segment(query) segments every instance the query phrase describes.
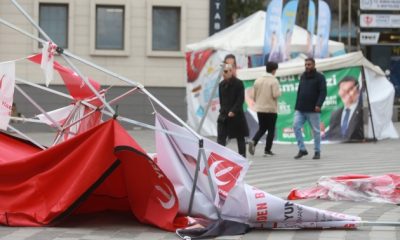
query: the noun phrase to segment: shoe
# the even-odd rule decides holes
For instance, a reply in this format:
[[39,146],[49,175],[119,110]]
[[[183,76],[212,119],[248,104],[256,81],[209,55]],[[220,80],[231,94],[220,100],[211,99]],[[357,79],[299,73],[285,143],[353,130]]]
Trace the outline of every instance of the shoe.
[[304,156],[308,155],[308,152],[306,151],[300,150],[296,156],[295,155],[294,159],[299,159]]
[[248,149],[250,154],[253,155],[254,155],[255,151],[255,146],[254,141],[250,141],[249,144],[249,149]]
[[267,155],[272,155],[270,156],[276,155],[271,151],[269,150],[267,151],[268,150],[264,151],[264,154]]
[[321,155],[320,157],[320,152],[315,152],[315,153],[312,159],[316,159],[314,160],[320,159]]

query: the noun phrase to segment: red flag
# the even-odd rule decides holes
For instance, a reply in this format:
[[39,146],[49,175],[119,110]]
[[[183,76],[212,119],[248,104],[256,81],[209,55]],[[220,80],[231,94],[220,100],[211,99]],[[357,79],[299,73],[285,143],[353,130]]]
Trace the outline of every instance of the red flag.
[[[69,68],[62,66],[59,62],[54,61],[54,69],[57,70],[64,82],[71,96],[76,100],[80,100],[88,98],[94,96],[94,94],[84,81],[80,78],[78,74]],[[30,57],[27,59],[40,65],[42,57],[42,54],[38,54]],[[94,88],[98,91],[100,90],[100,84],[89,77],[89,81]]]

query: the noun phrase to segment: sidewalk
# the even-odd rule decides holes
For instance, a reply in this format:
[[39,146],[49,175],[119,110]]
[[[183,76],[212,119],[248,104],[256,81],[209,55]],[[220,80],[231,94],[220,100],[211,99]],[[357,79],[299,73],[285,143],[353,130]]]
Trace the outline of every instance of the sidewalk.
[[[249,171],[245,179],[247,183],[284,199],[291,189],[304,187],[313,186],[320,176],[332,176],[352,173],[378,175],[389,173],[400,173],[400,139],[392,139],[375,142],[342,144],[328,144],[322,145],[322,160],[311,160],[312,154],[307,156],[300,160],[294,160],[293,156],[297,153],[297,147],[293,144],[275,144],[272,149],[277,155],[270,157],[262,157],[263,146],[257,146],[255,156],[248,156],[251,163]],[[0,240],[89,240],[112,239],[116,240],[141,239],[179,239],[174,233],[166,232],[150,226],[138,223],[131,214],[101,213],[70,217],[60,225],[55,227],[28,228],[12,227],[0,227]],[[216,239],[244,239],[248,240],[269,239],[327,240],[340,239],[356,240],[363,239],[400,239],[400,228],[388,227],[362,227],[357,230],[255,230],[243,236],[237,236],[221,237]],[[312,207],[361,216],[363,220],[370,221],[400,222],[400,207],[392,204],[385,204],[358,202],[313,200],[302,200],[296,202]],[[146,151],[155,152],[153,131],[143,130],[132,130],[131,134]],[[51,134],[35,133],[31,136],[51,144],[52,138]],[[228,146],[236,151],[236,143],[234,139]],[[400,133],[400,123],[396,123],[396,128]],[[312,153],[312,146],[307,144],[308,150]]]

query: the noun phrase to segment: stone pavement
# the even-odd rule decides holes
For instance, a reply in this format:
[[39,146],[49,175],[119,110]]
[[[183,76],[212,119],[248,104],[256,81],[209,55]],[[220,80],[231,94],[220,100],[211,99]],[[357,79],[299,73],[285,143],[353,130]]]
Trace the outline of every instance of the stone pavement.
[[[331,176],[347,174],[363,174],[380,175],[388,173],[400,173],[400,139],[373,142],[344,144],[322,144],[322,160],[312,160],[312,145],[308,145],[308,150],[311,154],[300,160],[294,160],[293,156],[298,152],[296,146],[292,144],[275,144],[272,149],[277,155],[265,157],[262,156],[263,145],[258,146],[255,156],[249,156],[251,165],[245,180],[250,184],[277,196],[285,198],[291,189],[305,187],[314,185],[320,176]],[[91,240],[112,239],[116,240],[141,239],[179,239],[174,233],[166,232],[153,227],[138,223],[131,214],[119,214],[106,212],[100,213],[68,217],[60,226],[34,228],[26,227],[0,227],[0,240]],[[280,239],[306,240],[332,240],[336,239],[359,240],[376,239],[385,240],[400,239],[400,227],[377,227],[362,227],[356,230],[254,230],[245,235],[220,237],[216,239],[271,240]],[[313,207],[360,216],[363,220],[368,221],[400,222],[400,205],[342,201],[310,200],[301,200],[296,202]],[[153,132],[145,130],[132,130],[131,134],[146,151],[151,152],[155,151]],[[32,133],[32,137],[44,144],[49,144],[53,137],[46,133]],[[234,140],[228,146],[236,151],[236,141]],[[396,123],[396,128],[400,133],[400,123]]]

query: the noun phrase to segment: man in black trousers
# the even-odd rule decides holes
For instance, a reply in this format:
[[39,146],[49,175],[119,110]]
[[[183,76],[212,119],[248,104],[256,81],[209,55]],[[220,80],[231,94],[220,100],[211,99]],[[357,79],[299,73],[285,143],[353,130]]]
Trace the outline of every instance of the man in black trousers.
[[249,132],[243,109],[244,99],[244,83],[235,76],[236,68],[236,59],[234,55],[229,54],[225,57],[224,64],[223,80],[219,85],[219,92],[220,108],[217,123],[217,133],[218,131],[217,142],[225,147],[227,138],[237,138],[238,152],[244,157],[246,157],[246,146],[245,137],[249,135]]
[[278,104],[278,98],[281,94],[278,81],[275,77],[275,74],[278,68],[278,64],[274,62],[267,62],[266,67],[266,74],[255,81],[254,86],[254,98],[255,104],[254,106],[257,113],[259,127],[257,132],[253,138],[249,143],[249,153],[254,156],[255,147],[260,139],[264,134],[267,131],[266,143],[264,151],[264,155],[275,155],[271,150],[273,142],[275,131],[275,127],[277,118]]

